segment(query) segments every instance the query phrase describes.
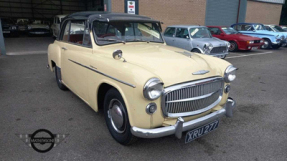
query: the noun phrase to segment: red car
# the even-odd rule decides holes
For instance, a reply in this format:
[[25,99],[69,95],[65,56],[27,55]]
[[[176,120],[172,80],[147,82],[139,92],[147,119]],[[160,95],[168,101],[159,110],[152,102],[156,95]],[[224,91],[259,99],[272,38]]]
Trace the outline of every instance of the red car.
[[264,43],[263,39],[255,37],[253,37],[245,35],[242,34],[230,27],[218,26],[207,26],[213,37],[220,38],[218,39],[224,40],[230,42],[230,44],[229,51],[246,50],[254,50],[260,48]]

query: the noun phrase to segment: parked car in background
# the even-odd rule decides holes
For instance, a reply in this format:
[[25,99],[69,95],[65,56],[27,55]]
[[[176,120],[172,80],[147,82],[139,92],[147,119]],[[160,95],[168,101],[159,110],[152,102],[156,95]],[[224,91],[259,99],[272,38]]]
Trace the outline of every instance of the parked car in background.
[[17,19],[16,22],[17,20],[16,25],[17,23],[18,27],[19,32],[24,33],[26,33],[28,30],[29,19]]
[[280,33],[284,34],[285,38],[281,43],[283,47],[287,46],[287,31],[281,28],[280,26],[276,25],[265,25],[265,27],[268,31],[277,32],[282,32]]
[[29,36],[36,35],[49,35],[50,33],[50,28],[48,24],[46,24],[41,20],[35,20],[33,21],[32,22],[32,23],[28,25],[28,34]]
[[[236,104],[234,100],[228,97],[230,90],[230,83],[236,79],[236,68],[228,62],[217,58],[184,50],[166,45],[161,35],[161,22],[144,16],[119,13],[93,12],[81,12],[68,15],[62,23],[60,35],[48,48],[48,68],[55,73],[56,81],[59,88],[63,90],[68,88],[83,100],[96,111],[102,109],[108,130],[114,139],[120,143],[126,145],[132,143],[136,137],[147,138],[156,138],[171,135],[181,138],[184,131],[188,131],[184,142],[189,142],[212,131],[218,127],[219,119],[224,116],[231,117]],[[204,29],[206,34],[211,34]],[[195,34],[193,29],[192,37]]]
[[287,31],[287,26],[280,25],[280,26],[283,30]]
[[56,15],[53,20],[53,24],[52,24],[51,28],[53,35],[54,38],[58,37],[58,36],[60,29],[60,24],[62,21],[66,16],[67,15]]
[[167,45],[168,45],[184,49],[189,51],[210,55],[221,58],[225,58],[228,53],[229,43],[229,42],[224,41],[217,38],[212,37],[212,36],[207,27],[203,26],[178,25],[177,25],[173,25],[175,26],[168,26],[163,34]]
[[240,33],[234,29],[230,27],[216,26],[207,26],[213,37],[216,37],[222,40],[228,41],[230,44],[229,51],[234,52],[232,51],[243,50],[255,50],[261,47],[264,43],[263,39],[246,35],[244,35]]
[[266,49],[273,47],[271,48],[277,49],[281,47],[281,41],[285,39],[284,35],[280,33],[276,33],[266,30],[265,26],[263,24],[257,23],[239,23],[231,25],[231,27],[243,34],[255,37],[258,37],[264,40],[264,45],[261,46],[261,48]]
[[16,37],[19,36],[18,27],[12,19],[6,18],[1,18],[1,22],[2,26],[1,26],[2,28],[3,36],[7,37],[8,36]]

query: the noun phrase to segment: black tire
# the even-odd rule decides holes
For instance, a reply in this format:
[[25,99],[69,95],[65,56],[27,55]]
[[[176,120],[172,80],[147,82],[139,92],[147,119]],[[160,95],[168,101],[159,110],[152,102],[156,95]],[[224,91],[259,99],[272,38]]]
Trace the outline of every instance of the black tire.
[[278,49],[282,46],[280,45],[272,45],[272,48],[274,49]]
[[58,87],[62,90],[67,90],[67,88],[62,82],[61,69],[57,66],[55,66],[55,72],[56,80]]
[[238,50],[238,46],[236,42],[234,41],[230,41],[230,45],[229,50],[230,52],[234,52]]
[[191,52],[201,53],[201,51],[200,50],[195,48],[194,50],[193,48]]
[[267,49],[271,48],[271,41],[268,39],[264,39],[264,45],[261,46],[261,49]]
[[[132,143],[138,139],[134,136],[133,136],[130,130],[131,128],[129,121],[128,115],[124,101],[121,95],[115,88],[110,88],[112,89],[109,89],[105,96],[104,103],[104,114],[107,126],[110,133],[114,139],[118,142],[123,145],[128,145]],[[113,117],[117,117],[122,119],[122,122],[117,125],[116,120],[114,123],[113,118]],[[118,111],[117,114],[113,113],[112,109],[116,109],[122,111],[119,113],[123,116],[121,118]]]

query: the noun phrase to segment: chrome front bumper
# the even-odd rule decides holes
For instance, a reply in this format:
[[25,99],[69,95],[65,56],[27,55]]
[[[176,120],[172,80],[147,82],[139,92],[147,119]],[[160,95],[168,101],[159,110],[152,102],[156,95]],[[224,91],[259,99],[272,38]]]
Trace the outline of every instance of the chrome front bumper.
[[175,134],[175,135],[179,140],[182,136],[182,132],[190,130],[201,126],[211,122],[224,116],[228,117],[232,117],[233,115],[233,110],[236,106],[236,102],[231,98],[229,97],[226,102],[225,107],[220,110],[211,113],[202,117],[186,122],[185,123],[182,117],[178,117],[176,124],[172,126],[169,126],[152,129],[145,129],[136,127],[132,127],[131,129],[131,133],[135,136],[142,138],[156,138],[170,135]]

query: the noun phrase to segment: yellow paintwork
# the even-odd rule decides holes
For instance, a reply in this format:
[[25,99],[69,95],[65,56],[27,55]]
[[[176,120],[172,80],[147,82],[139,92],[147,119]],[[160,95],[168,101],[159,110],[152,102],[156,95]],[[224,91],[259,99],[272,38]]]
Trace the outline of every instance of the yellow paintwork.
[[[144,98],[143,93],[143,86],[149,79],[154,77],[158,78],[163,82],[165,87],[184,82],[187,82],[210,77],[219,76],[223,77],[224,71],[231,64],[221,59],[210,56],[194,53],[189,57],[178,52],[184,52],[185,50],[169,46],[160,43],[134,42],[123,44],[123,43],[101,46],[96,45],[94,41],[92,41],[92,48],[89,48],[56,40],[54,43],[49,45],[48,50],[48,62],[53,72],[52,61],[56,63],[57,66],[61,68],[62,76],[62,82],[77,95],[96,111],[98,111],[97,103],[98,91],[101,84],[106,83],[116,88],[121,94],[125,102],[128,113],[131,126],[143,128],[151,128],[170,125],[174,124],[176,119],[163,117],[160,104],[161,98],[154,101],[150,101]],[[69,58],[88,67],[95,68],[99,71],[120,80],[136,86],[135,88],[126,85],[69,61]],[[194,119],[213,111],[221,109],[227,100],[228,95],[223,93],[222,101],[214,108],[202,114],[184,118],[185,121]],[[157,103],[157,111],[152,115],[148,115],[145,111],[146,106],[151,102]],[[123,62],[123,59],[119,60],[112,59],[112,52],[118,49],[122,50],[124,59],[128,62]],[[209,70],[210,72],[203,75],[192,75],[192,73],[200,70]],[[90,33],[92,40],[94,35]],[[62,50],[63,46],[68,50]]]

